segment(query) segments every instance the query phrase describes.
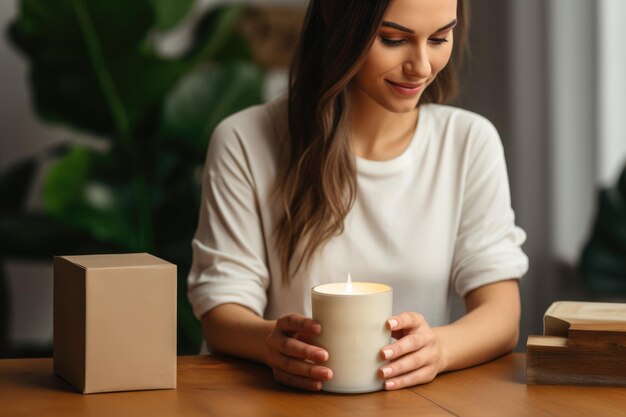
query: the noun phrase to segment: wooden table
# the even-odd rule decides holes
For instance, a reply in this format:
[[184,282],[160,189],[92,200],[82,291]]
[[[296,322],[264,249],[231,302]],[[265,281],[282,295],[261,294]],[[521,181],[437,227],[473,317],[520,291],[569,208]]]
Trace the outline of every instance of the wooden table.
[[492,416],[503,417],[526,416],[626,416],[626,388],[547,386],[526,386],[525,381],[525,355],[511,354],[488,364],[442,375],[429,384],[399,391],[352,395],[301,392],[281,386],[273,382],[269,369],[261,365],[225,357],[191,356],[178,358],[178,388],[174,390],[143,391],[82,395],[52,374],[52,359],[0,360],[0,416],[103,416],[110,417],[133,416],[171,416],[266,417],[411,416]]

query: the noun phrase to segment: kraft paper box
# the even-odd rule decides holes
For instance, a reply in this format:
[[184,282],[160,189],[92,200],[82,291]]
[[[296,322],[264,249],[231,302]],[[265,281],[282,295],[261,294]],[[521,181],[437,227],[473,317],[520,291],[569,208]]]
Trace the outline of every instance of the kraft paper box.
[[113,255],[65,256],[54,258],[54,372],[83,393],[157,389],[170,389],[176,387],[176,266],[146,253]]

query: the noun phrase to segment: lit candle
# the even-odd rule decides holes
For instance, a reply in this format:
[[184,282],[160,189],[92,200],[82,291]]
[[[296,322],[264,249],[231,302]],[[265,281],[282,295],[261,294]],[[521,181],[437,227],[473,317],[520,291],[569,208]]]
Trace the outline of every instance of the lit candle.
[[323,382],[322,387],[326,391],[342,393],[360,393],[376,391],[383,389],[383,381],[378,375],[378,370],[385,362],[380,355],[380,350],[390,342],[390,332],[386,327],[386,322],[392,314],[392,304],[393,292],[390,286],[382,284],[363,282],[352,282],[349,275],[347,283],[335,283],[319,285],[312,289],[312,301],[313,319],[321,323],[323,332],[316,339],[316,344],[329,352],[329,360],[323,364],[333,370],[333,380]]

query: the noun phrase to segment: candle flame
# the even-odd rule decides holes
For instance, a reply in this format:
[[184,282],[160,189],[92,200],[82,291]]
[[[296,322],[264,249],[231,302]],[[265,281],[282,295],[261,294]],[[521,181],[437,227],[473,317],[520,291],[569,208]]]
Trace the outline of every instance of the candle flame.
[[349,272],[346,286],[346,292],[352,292],[352,281],[350,273]]

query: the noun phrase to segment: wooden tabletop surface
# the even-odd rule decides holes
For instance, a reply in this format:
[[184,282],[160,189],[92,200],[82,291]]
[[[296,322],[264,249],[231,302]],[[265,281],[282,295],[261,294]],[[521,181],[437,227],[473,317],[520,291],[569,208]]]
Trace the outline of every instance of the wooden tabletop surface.
[[310,393],[290,389],[274,383],[268,367],[244,361],[220,356],[186,356],[178,358],[178,388],[174,390],[140,391],[83,395],[52,374],[52,359],[30,359],[0,360],[0,416],[105,416],[110,417],[133,416],[207,416],[314,417],[419,416],[493,416],[504,417],[527,416],[626,416],[626,388],[525,385],[525,355],[511,354],[492,362],[465,370],[440,375],[429,384],[396,391],[354,395],[329,394],[324,392]]

